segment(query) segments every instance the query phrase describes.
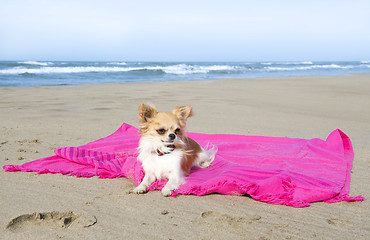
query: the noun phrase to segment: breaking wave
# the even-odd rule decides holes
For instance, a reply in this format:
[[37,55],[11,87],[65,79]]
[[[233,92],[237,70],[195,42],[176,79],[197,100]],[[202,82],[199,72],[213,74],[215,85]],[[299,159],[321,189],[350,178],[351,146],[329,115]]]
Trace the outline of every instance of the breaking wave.
[[50,62],[46,62],[30,61],[26,61],[22,62],[18,62],[19,64],[28,65],[44,66],[52,65],[55,63]]
[[[205,74],[211,71],[234,71],[238,69],[234,66],[221,65],[201,66],[197,65],[177,64],[179,65],[161,66],[156,66],[134,67],[95,67],[91,66],[79,67],[50,67],[30,68],[14,67],[16,68],[4,69],[0,70],[0,74],[53,74],[62,73],[66,74],[71,73],[78,73],[101,72],[118,72],[141,71],[160,71],[167,74],[183,75],[190,74]],[[46,66],[39,63],[37,63],[41,66]]]
[[365,61],[337,62],[287,61],[283,62],[266,61],[262,62],[131,62],[121,61],[99,62],[70,62],[66,61],[62,62],[32,61],[6,61],[0,62],[0,87],[9,86],[30,86],[53,85],[67,85],[118,82],[166,81],[195,80],[205,80],[221,78],[246,78],[269,77],[296,76],[319,75],[338,75],[358,73],[370,73],[370,61]]
[[304,70],[323,69],[352,69],[356,67],[351,65],[342,66],[335,64],[331,64],[329,65],[315,65],[309,66],[291,67],[265,67],[266,70],[271,71],[289,71]]

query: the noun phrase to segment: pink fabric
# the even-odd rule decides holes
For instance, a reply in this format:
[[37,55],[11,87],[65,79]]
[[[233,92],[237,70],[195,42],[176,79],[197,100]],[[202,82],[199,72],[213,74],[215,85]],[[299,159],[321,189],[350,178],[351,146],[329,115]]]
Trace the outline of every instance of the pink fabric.
[[[311,202],[324,201],[329,203],[341,201],[361,201],[365,199],[361,196],[349,197],[350,177],[353,159],[353,152],[350,139],[340,130],[334,130],[325,141],[316,138],[310,140],[286,138],[252,136],[188,133],[188,136],[194,139],[204,147],[209,143],[218,147],[218,152],[211,167],[202,169],[193,169],[186,181],[173,195],[186,194],[203,195],[213,193],[236,195],[249,195],[256,200],[274,204],[282,204],[295,207],[304,207],[309,206]],[[54,150],[56,155],[19,165],[10,165],[4,166],[4,171],[32,171],[40,173],[59,173],[81,177],[99,176],[103,178],[110,178],[123,177],[128,178],[138,186],[144,175],[141,165],[136,159],[139,136],[136,128],[124,123],[116,132],[109,136],[79,147],[66,147]],[[161,189],[166,181],[156,181],[149,189]]]

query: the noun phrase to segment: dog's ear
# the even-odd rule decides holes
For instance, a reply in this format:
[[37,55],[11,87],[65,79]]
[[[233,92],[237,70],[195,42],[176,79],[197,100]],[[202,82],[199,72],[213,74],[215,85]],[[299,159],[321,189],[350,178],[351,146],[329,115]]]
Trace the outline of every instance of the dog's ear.
[[138,109],[138,113],[141,121],[145,123],[146,122],[147,122],[152,118],[156,116],[157,112],[156,107],[154,105],[150,104],[146,104],[142,103],[139,107]]
[[192,106],[190,105],[186,105],[188,106],[183,106],[177,107],[173,110],[173,114],[182,122],[185,123],[188,118],[192,116],[193,116]]

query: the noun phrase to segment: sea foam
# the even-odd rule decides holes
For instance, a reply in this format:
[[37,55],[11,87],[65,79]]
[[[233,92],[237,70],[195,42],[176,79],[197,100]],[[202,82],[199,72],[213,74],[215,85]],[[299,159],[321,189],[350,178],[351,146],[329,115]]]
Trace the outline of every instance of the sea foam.
[[135,68],[130,68],[110,67],[44,67],[40,68],[18,68],[6,69],[0,70],[0,73],[5,74],[27,74],[25,73],[32,74],[43,74],[64,73],[77,73],[98,72],[122,72],[135,70]]
[[170,74],[184,75],[187,74],[205,74],[210,72],[211,71],[232,71],[236,69],[235,67],[226,65],[217,65],[203,66],[195,65],[179,64],[177,65],[169,66],[159,68],[164,72]]
[[232,71],[237,68],[233,66],[224,65],[220,65],[202,66],[197,65],[177,64],[178,65],[162,66],[154,66],[132,67],[95,67],[91,66],[81,67],[51,67],[31,68],[27,68],[17,67],[8,69],[4,69],[0,70],[0,74],[39,74],[74,73],[102,72],[118,72],[141,71],[162,71],[163,73],[179,75],[192,74],[205,74],[211,71]]
[[279,62],[275,61],[253,62],[248,61],[242,62],[132,62],[120,61],[98,62],[81,62],[65,61],[61,62],[57,61],[53,62],[41,61],[20,61],[16,62],[6,61],[0,62],[0,87],[19,86],[65,85],[117,82],[169,81],[214,79],[225,78],[247,78],[270,77],[293,76],[322,75],[337,75],[363,73],[370,73],[370,61],[364,60],[360,61],[354,61],[342,62],[338,61],[326,62],[304,61],[289,61]]
[[22,62],[17,62],[20,64],[31,65],[44,66],[53,65],[53,63],[51,62],[46,62],[30,61],[26,61]]
[[335,64],[331,64],[329,65],[312,65],[308,66],[290,67],[265,67],[266,70],[271,71],[291,71],[304,70],[323,69],[351,69],[355,67],[351,65],[342,66]]

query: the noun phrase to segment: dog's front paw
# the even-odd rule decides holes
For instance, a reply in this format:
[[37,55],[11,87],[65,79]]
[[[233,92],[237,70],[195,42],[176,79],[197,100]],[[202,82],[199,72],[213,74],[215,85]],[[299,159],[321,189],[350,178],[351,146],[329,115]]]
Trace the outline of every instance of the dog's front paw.
[[147,190],[145,186],[139,185],[139,186],[134,189],[133,188],[133,193],[139,194],[143,194],[147,192]]
[[167,197],[171,195],[171,190],[167,188],[164,187],[161,191],[163,196]]

